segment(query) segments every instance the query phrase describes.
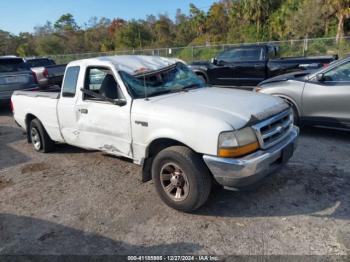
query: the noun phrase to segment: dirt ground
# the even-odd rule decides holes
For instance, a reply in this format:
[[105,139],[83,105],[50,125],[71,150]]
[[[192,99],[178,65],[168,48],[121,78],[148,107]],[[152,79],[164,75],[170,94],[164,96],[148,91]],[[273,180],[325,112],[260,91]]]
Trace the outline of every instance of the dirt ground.
[[18,128],[7,110],[1,107],[0,112],[0,254],[162,254],[265,255],[269,254],[296,255],[350,255],[350,133],[316,128],[303,128],[296,153],[287,166],[277,174],[268,178],[261,187],[251,192],[235,192],[220,190],[213,192],[207,204],[194,214],[180,213],[165,206],[157,196],[151,182],[144,184],[140,182],[139,167],[127,161],[98,152],[91,152],[60,144],[52,154],[36,154],[30,145],[26,143],[22,130]]

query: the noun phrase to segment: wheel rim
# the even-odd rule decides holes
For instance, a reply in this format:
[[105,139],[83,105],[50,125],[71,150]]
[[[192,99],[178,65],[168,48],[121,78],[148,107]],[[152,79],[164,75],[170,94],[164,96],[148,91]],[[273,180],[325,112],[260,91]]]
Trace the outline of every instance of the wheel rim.
[[41,146],[41,142],[39,133],[36,128],[33,127],[31,130],[31,140],[33,145],[36,150],[40,150]]
[[161,168],[160,175],[161,183],[164,191],[172,201],[182,201],[186,199],[189,193],[190,186],[189,185],[188,179],[185,173],[179,166],[173,163],[167,163]]

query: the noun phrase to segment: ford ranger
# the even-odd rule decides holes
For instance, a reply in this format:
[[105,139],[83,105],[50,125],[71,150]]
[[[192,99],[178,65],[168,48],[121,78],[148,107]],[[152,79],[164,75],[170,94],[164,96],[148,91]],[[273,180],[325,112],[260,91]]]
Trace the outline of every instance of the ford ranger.
[[34,150],[41,152],[48,152],[54,149],[55,143],[65,143],[82,148],[102,151],[113,155],[125,157],[142,166],[142,178],[144,182],[152,179],[159,195],[166,204],[178,210],[187,211],[195,210],[205,203],[215,181],[227,189],[234,190],[245,188],[255,184],[285,164],[293,154],[299,129],[293,125],[292,109],[282,99],[267,95],[231,89],[208,87],[181,60],[143,56],[113,56],[75,61],[68,64],[60,92],[48,91],[18,91],[13,94],[12,99],[15,121],[26,130],[28,142],[32,143]]

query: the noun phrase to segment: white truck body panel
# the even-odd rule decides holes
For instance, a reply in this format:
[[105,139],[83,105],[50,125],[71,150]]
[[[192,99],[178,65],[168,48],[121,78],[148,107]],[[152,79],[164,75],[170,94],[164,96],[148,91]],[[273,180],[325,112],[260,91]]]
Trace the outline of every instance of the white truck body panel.
[[50,97],[42,95],[36,93],[36,96],[32,96],[22,95],[20,92],[12,96],[12,102],[15,103],[16,107],[14,114],[15,119],[18,124],[26,129],[26,124],[25,120],[28,115],[32,115],[38,118],[44,124],[45,128],[51,139],[57,142],[65,142],[61,135],[60,128],[58,123],[57,114],[57,106],[58,98],[59,94],[54,94]]
[[[245,126],[252,119],[261,120],[273,115],[287,108],[286,104],[281,99],[266,95],[231,89],[219,88],[204,88],[153,97],[146,99],[132,99],[117,70],[122,70],[134,74],[140,71],[159,69],[172,64],[180,60],[143,56],[121,56],[110,58],[106,57],[75,61],[66,67],[80,66],[80,70],[75,97],[69,98],[61,97],[57,99],[45,97],[33,97],[20,95],[15,93],[12,98],[15,108],[14,118],[22,127],[26,128],[25,118],[28,114],[32,114],[40,120],[47,131],[51,139],[58,142],[62,142],[88,149],[97,149],[111,154],[124,156],[133,159],[135,163],[142,163],[147,154],[147,148],[152,141],[161,138],[173,139],[186,145],[198,153],[215,156],[217,152],[218,137],[221,132],[239,129]],[[98,101],[94,102],[83,100],[80,88],[84,87],[85,71],[88,66],[103,66],[111,69],[122,91],[126,101],[126,105],[121,107],[107,102]],[[81,108],[88,110],[89,114],[85,115],[80,113]]]

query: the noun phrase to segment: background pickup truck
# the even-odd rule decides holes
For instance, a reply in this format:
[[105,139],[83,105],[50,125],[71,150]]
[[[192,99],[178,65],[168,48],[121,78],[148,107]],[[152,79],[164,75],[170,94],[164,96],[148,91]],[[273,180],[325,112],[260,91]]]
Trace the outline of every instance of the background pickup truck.
[[99,150],[114,155],[132,159],[135,164],[142,165],[142,181],[152,180],[159,195],[166,204],[178,210],[190,211],[200,207],[208,198],[213,180],[227,189],[241,189],[256,183],[285,164],[293,154],[298,130],[292,123],[293,117],[289,106],[282,99],[267,95],[239,90],[206,87],[198,77],[180,60],[143,56],[116,56],[76,61],[68,64],[60,92],[17,91],[12,97],[15,121],[27,131],[28,142],[32,143],[35,151],[48,152],[54,148],[55,143],[65,143],[87,149]]
[[39,85],[41,87],[46,87],[54,85],[60,85],[62,82],[66,65],[64,64],[60,65],[56,65],[55,61],[51,59],[47,58],[26,58],[26,62],[30,65],[31,69],[35,74]]
[[225,50],[217,55],[211,62],[203,61],[195,62],[190,65],[193,71],[207,83],[215,85],[249,86],[255,86],[262,81],[268,78],[281,74],[303,70],[316,69],[327,65],[337,58],[337,56],[302,57],[284,57],[278,58],[278,49],[276,46],[268,45],[244,45]]

